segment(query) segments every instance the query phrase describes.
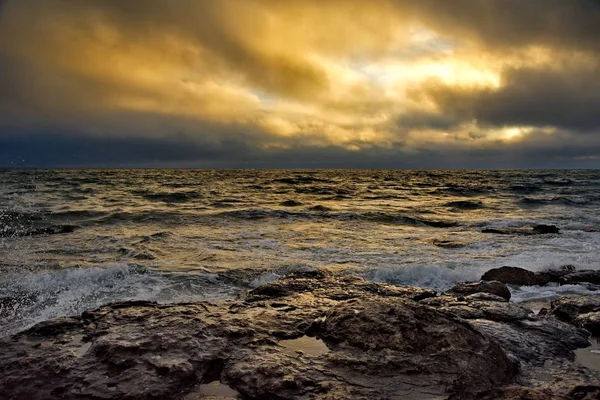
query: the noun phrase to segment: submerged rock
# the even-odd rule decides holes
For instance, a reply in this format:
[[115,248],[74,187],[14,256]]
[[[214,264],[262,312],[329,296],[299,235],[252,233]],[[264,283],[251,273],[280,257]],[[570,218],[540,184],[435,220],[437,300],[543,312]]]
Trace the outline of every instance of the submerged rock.
[[[255,289],[236,300],[174,304],[160,304],[143,301],[117,303],[84,312],[81,316],[65,317],[39,324],[26,331],[0,341],[0,399],[199,399],[205,397],[210,383],[228,396],[239,396],[245,399],[403,399],[407,398],[472,399],[517,398],[517,393],[542,393],[548,398],[565,398],[578,391],[599,389],[600,374],[573,364],[573,349],[588,345],[584,331],[550,316],[538,317],[528,310],[489,292],[490,283],[478,283],[479,291],[472,294],[448,293],[437,298],[431,290],[374,283],[355,276],[336,276],[323,271],[313,270],[296,273]],[[298,340],[309,335],[323,340]],[[319,349],[309,348],[316,343]]]
[[506,235],[528,236],[535,235],[556,233],[560,232],[559,228],[553,225],[537,225],[530,228],[526,227],[516,228],[487,228],[482,230],[483,233],[490,233]]
[[533,232],[537,234],[547,234],[558,233],[561,231],[556,226],[552,225],[547,225],[541,224],[533,227]]

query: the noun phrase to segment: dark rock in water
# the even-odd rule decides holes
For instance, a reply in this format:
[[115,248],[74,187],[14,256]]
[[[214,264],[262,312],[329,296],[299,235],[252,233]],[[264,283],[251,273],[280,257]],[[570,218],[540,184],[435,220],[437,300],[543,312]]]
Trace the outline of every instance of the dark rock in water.
[[548,283],[547,281],[533,272],[522,268],[517,267],[503,266],[503,267],[491,269],[484,274],[481,279],[484,281],[498,281],[505,284],[528,285],[542,285]]
[[447,228],[459,226],[457,222],[449,221],[438,221],[432,220],[418,219],[417,221],[421,224],[432,227],[441,228]]
[[304,204],[300,202],[295,200],[287,200],[280,203],[281,206],[290,207],[296,207],[301,206]]
[[555,316],[562,321],[567,322],[588,330],[595,336],[600,337],[600,295],[589,296],[575,295],[567,295],[559,298],[551,302],[551,314]]
[[[239,299],[179,304],[160,304],[144,301],[118,303],[87,311],[80,316],[60,318],[37,325],[26,331],[0,341],[0,399],[204,399],[208,382],[221,382],[227,393],[246,399],[289,400],[302,398],[319,400],[433,398],[459,400],[509,398],[519,393],[544,393],[549,398],[566,398],[581,387],[594,388],[600,380],[600,374],[574,364],[572,349],[588,345],[584,331],[551,317],[537,317],[530,311],[493,294],[481,292],[465,296],[439,296],[425,289],[378,284],[350,275],[337,276],[323,271],[312,270],[296,273],[255,289]],[[296,342],[321,343],[319,351],[308,351],[300,346],[295,352],[293,347]],[[297,341],[307,335],[324,340]]]
[[482,230],[482,233],[489,233],[505,235],[529,236],[536,234],[533,231],[533,230],[526,228],[486,228]]
[[537,225],[532,228],[528,228],[524,227],[520,228],[486,228],[482,230],[482,233],[490,233],[506,235],[528,236],[544,234],[559,233],[559,229],[555,226],[551,225]]
[[565,265],[559,269],[536,272],[530,271],[522,268],[506,266],[489,270],[480,278],[485,281],[499,281],[506,284],[525,285],[544,285],[549,283],[572,284],[588,283],[594,285],[600,285],[600,271],[594,270],[588,270],[576,271],[574,266],[570,265]]
[[533,232],[537,234],[548,234],[559,233],[560,229],[553,225],[547,225],[541,224],[533,227]]
[[566,274],[560,277],[560,282],[565,284],[588,283],[600,285],[600,270],[583,270]]
[[506,300],[506,301],[510,300],[511,296],[510,290],[506,286],[506,285],[498,281],[482,281],[478,282],[459,284],[453,287],[453,288],[446,292],[447,294],[460,295],[464,296],[471,295],[477,293],[487,293],[495,295],[500,297]]

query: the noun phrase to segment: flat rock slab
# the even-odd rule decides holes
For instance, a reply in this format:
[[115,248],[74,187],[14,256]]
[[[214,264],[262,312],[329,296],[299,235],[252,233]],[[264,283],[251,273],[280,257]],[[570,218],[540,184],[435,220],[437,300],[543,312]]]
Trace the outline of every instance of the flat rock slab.
[[571,295],[558,298],[551,303],[551,314],[561,320],[589,330],[594,335],[600,337],[600,295],[587,296],[577,295]]
[[112,304],[71,317],[65,317],[39,324],[26,331],[0,341],[0,399],[185,399],[232,398],[273,400],[296,399],[479,399],[518,398],[519,393],[543,394],[560,400],[599,389],[600,375],[574,364],[572,349],[588,345],[584,331],[551,316],[537,317],[530,311],[493,294],[483,292],[458,296],[450,294],[438,297],[430,290],[373,283],[354,276],[336,276],[320,270],[294,274],[251,291],[239,299],[210,303],[161,304],[139,301]]

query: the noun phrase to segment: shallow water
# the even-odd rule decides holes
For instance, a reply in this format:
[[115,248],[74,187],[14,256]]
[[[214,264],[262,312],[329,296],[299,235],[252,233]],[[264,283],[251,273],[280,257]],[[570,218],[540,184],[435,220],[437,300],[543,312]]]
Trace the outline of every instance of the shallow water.
[[326,344],[322,340],[312,337],[307,336],[303,336],[297,339],[285,340],[279,341],[279,345],[283,347],[284,353],[295,356],[300,353],[310,356],[319,356],[328,352],[329,350]]
[[[342,273],[356,273],[373,280],[445,290],[458,282],[478,279],[487,269],[507,265],[539,270],[571,264],[580,269],[599,269],[600,223],[600,173],[596,171],[357,171],[77,170],[0,170],[0,335],[11,334],[48,318],[78,313],[85,309],[116,300],[139,299],[167,302],[229,297],[298,269],[325,268]],[[554,224],[561,228],[561,234],[526,237],[484,234],[483,228],[531,226],[537,224]],[[586,286],[557,286],[541,288],[510,288],[516,301],[553,298],[562,293],[590,291]],[[65,233],[45,234],[63,229]]]
[[575,350],[576,362],[581,365],[596,371],[600,371],[600,342],[596,339],[591,339],[591,346],[586,348],[580,349]]

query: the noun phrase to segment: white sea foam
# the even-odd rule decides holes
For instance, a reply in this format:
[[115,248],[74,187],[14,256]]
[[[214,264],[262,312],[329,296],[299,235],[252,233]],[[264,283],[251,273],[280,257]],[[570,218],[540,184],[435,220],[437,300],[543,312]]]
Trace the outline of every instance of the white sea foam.
[[511,300],[515,302],[521,302],[543,300],[552,300],[561,296],[572,294],[582,294],[586,295],[593,294],[598,294],[598,288],[591,285],[567,285],[549,284],[551,285],[539,286],[510,286],[511,294]]
[[73,268],[50,272],[30,273],[23,275],[3,276],[0,281],[1,304],[0,309],[0,324],[5,328],[0,332],[0,336],[9,335],[43,321],[61,316],[78,314],[87,309],[94,308],[110,302],[129,300],[148,300],[166,302],[194,301],[231,296],[235,289],[221,284],[210,284],[215,279],[214,274],[188,274],[184,277],[158,273],[150,270],[125,264],[113,264],[102,268]]
[[364,275],[368,278],[376,281],[402,285],[409,285],[429,288],[442,291],[450,288],[457,283],[478,280],[481,275],[480,271],[476,269],[451,269],[443,266],[431,265],[405,265],[400,266],[380,268],[368,271]]

